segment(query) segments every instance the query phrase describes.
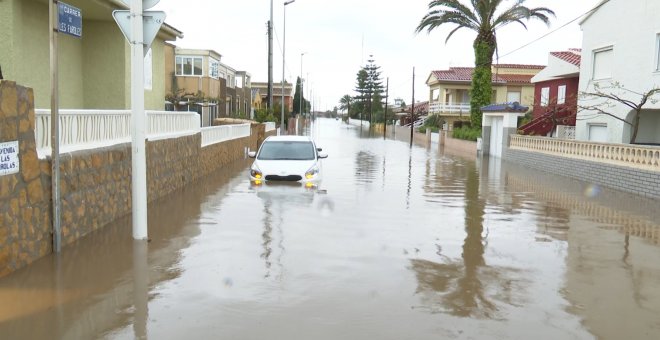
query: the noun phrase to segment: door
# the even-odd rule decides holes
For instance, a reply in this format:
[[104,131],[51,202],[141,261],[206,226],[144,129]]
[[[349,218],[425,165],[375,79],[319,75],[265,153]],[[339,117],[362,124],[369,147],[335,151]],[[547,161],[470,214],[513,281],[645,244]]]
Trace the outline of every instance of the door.
[[497,157],[501,157],[502,152],[502,148],[503,140],[502,142],[503,130],[503,117],[493,117],[492,120],[490,140],[490,146],[489,155]]
[[599,142],[607,142],[607,125],[597,124],[590,125],[588,130],[589,132],[589,139],[590,141]]

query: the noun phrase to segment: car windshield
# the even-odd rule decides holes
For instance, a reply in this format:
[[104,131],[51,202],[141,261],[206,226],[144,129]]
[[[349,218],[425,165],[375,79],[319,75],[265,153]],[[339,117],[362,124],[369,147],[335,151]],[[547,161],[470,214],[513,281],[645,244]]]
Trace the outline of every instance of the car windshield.
[[315,152],[313,144],[311,142],[299,141],[267,141],[262,146],[257,159],[262,160],[315,160]]

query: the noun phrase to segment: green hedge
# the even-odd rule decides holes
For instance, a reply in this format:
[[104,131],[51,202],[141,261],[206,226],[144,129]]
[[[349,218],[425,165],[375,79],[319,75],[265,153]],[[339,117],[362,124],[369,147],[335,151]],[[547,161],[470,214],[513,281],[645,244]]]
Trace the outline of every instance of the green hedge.
[[456,139],[475,141],[479,138],[481,137],[482,132],[480,128],[460,127],[462,128],[454,129],[453,132],[452,137]]

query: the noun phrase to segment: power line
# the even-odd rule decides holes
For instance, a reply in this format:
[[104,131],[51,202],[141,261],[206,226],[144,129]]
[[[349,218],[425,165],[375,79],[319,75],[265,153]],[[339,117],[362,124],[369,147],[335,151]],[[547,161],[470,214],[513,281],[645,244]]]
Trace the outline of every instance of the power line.
[[503,58],[516,52],[554,33],[560,30],[578,20],[583,17],[588,15],[592,13],[609,1],[603,1],[595,7],[588,11],[580,15],[572,20],[557,28],[528,43],[505,54],[497,58]]

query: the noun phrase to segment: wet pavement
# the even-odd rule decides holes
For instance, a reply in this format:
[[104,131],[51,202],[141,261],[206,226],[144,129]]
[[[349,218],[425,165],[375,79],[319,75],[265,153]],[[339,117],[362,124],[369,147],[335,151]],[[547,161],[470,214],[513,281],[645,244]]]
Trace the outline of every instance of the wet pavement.
[[492,159],[470,160],[441,149],[380,138],[333,120],[321,120],[311,129],[312,136],[330,157],[323,162],[324,179],[319,188],[309,189],[297,186],[252,186],[247,179],[248,161],[237,163],[200,182],[149,206],[149,245],[132,242],[129,217],[64,249],[60,257],[51,256],[0,280],[0,339],[217,339],[597,339],[660,339],[660,204]]

